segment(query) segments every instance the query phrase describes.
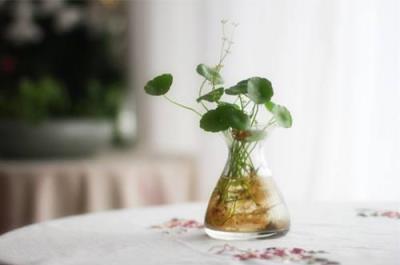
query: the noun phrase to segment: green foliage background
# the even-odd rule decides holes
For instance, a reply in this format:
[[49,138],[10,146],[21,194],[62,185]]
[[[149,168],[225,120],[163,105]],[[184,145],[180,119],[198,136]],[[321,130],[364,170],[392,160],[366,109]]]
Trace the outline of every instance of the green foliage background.
[[[41,6],[40,1],[31,1],[34,15],[32,19],[33,25],[39,29],[41,33],[39,40],[19,42],[8,37],[8,33],[17,19],[14,11],[19,1],[5,1],[0,7],[0,119],[29,121],[36,122],[48,119],[67,118],[102,118],[113,119],[117,114],[126,84],[125,79],[125,59],[123,47],[124,43],[116,43],[120,46],[115,49],[115,43],[122,41],[105,27],[95,27],[83,19],[67,30],[60,30],[57,26],[57,14],[41,12]],[[81,1],[64,1],[63,9],[74,8],[85,14],[94,4],[102,1]],[[107,14],[112,14],[115,16],[103,17],[103,21],[123,17],[123,7],[119,6],[109,10],[102,10]],[[97,6],[104,9],[110,7]]]

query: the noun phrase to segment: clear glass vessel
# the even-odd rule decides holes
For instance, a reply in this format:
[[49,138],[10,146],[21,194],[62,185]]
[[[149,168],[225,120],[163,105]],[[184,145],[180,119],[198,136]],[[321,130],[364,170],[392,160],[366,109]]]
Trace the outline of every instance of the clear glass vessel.
[[266,162],[264,154],[264,145],[266,134],[264,130],[255,128],[247,131],[227,130],[224,134],[229,150],[229,156],[221,176],[210,198],[205,218],[205,230],[209,237],[226,240],[239,240],[263,238],[285,234],[289,230],[290,224],[290,220],[288,210],[284,201],[274,181],[270,170]]

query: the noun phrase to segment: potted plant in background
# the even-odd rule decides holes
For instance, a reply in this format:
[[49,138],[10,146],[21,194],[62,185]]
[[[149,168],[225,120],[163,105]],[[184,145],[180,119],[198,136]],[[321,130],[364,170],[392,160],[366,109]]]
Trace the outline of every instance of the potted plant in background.
[[[271,82],[263,77],[251,77],[240,81],[232,86],[226,86],[221,76],[224,60],[230,52],[232,44],[232,37],[225,36],[225,26],[228,21],[222,21],[224,33],[220,58],[217,64],[211,67],[204,64],[199,64],[195,71],[204,78],[200,86],[197,97],[197,101],[203,111],[177,102],[166,95],[172,84],[174,77],[170,74],[162,74],[149,81],[144,88],[147,94],[155,96],[162,96],[172,103],[195,113],[200,119],[200,127],[207,132],[219,133],[223,134],[228,146],[229,154],[225,167],[211,196],[205,218],[205,230],[209,236],[220,239],[247,239],[262,238],[286,233],[290,225],[290,221],[287,207],[274,182],[270,171],[264,159],[263,144],[271,129],[277,126],[287,128],[292,127],[292,117],[286,108],[273,102],[272,98],[274,93]],[[266,120],[260,119],[261,110],[269,113],[270,118]]]
[[54,1],[50,0],[32,1],[3,1],[0,5],[0,88],[0,155],[8,157],[48,157],[73,156],[90,154],[109,143],[115,128],[114,124],[120,107],[125,85],[124,76],[125,60],[123,60],[124,42],[121,38],[125,34],[126,22],[121,14],[123,10],[122,3],[114,6],[114,2],[100,1]]

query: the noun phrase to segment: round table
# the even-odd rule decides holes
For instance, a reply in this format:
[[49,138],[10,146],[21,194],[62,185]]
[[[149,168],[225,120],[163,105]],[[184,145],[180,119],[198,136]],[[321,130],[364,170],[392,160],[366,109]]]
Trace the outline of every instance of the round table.
[[4,232],[30,224],[73,215],[82,214],[113,209],[153,205],[164,203],[173,203],[186,202],[194,199],[193,185],[196,181],[197,170],[194,160],[191,156],[163,156],[134,151],[136,152],[113,152],[99,155],[95,157],[83,159],[0,161],[0,235]]
[[63,265],[121,265],[128,264],[133,265],[172,264],[176,265],[205,264],[209,265],[226,264],[305,264],[330,265],[339,264],[348,265],[373,264],[398,265],[400,261],[400,219],[399,204],[352,204],[348,203],[334,204],[289,204],[292,217],[292,228],[286,236],[271,239],[251,241],[220,241],[208,238],[201,227],[206,204],[198,203],[110,211],[67,218],[28,226],[8,233],[0,237],[0,264],[14,265],[48,265],[52,264]]

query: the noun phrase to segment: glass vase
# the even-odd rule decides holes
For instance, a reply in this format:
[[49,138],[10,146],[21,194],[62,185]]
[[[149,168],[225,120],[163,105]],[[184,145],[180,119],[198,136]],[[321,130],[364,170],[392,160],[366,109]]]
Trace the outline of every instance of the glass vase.
[[264,154],[264,145],[266,137],[266,131],[256,128],[248,131],[229,130],[224,132],[224,137],[228,146],[229,154],[226,164],[209,201],[205,219],[205,230],[208,235],[213,238],[226,240],[255,239],[281,235],[286,233],[289,229],[290,225],[290,220],[288,211],[285,203],[274,181],[270,170],[266,162]]

